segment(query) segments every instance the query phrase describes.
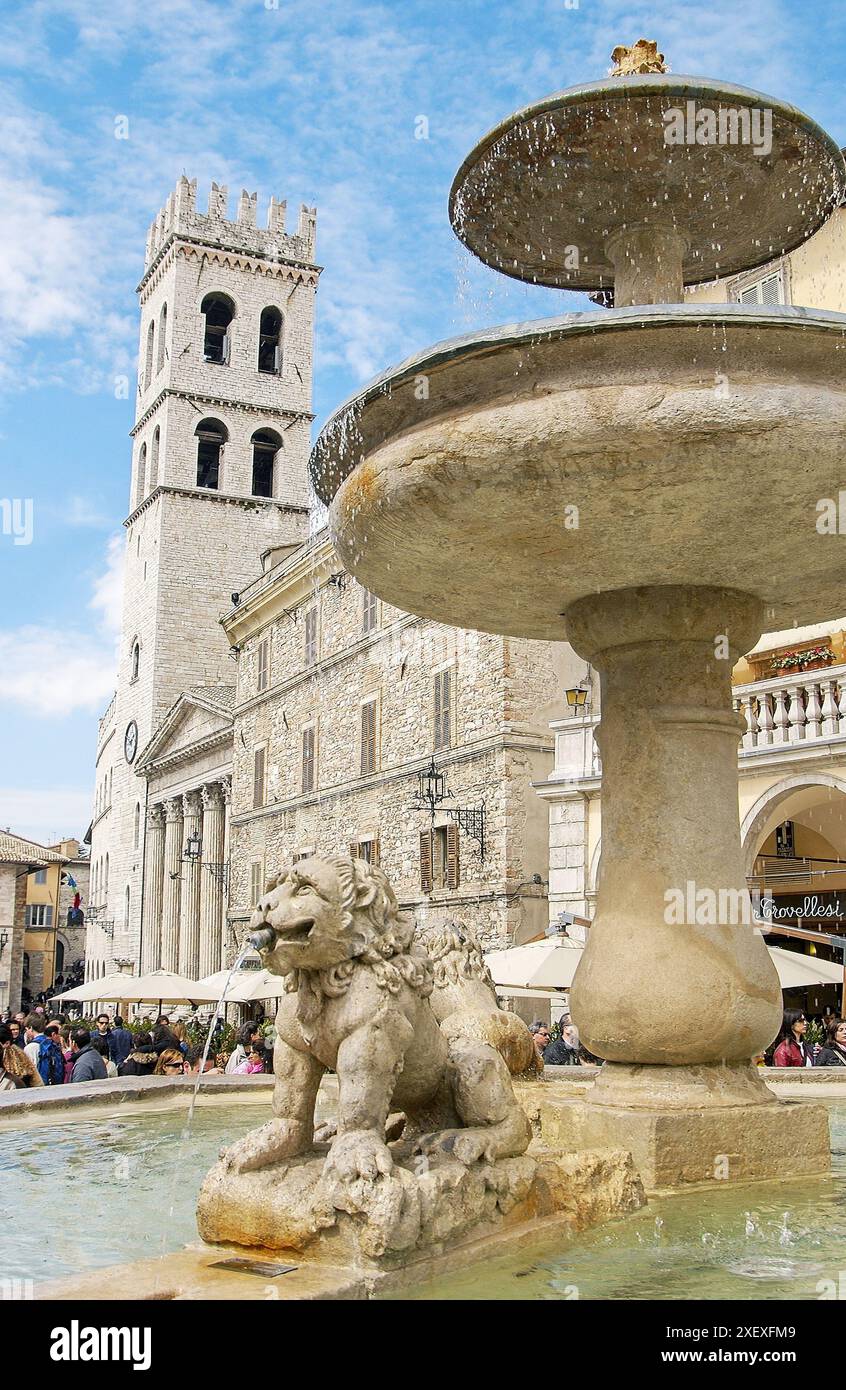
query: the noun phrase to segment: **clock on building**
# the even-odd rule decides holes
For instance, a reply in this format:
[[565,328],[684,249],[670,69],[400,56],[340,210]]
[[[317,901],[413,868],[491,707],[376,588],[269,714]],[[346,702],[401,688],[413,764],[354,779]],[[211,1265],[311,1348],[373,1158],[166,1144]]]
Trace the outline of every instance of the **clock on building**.
[[132,764],[136,755],[138,744],[138,730],[136,722],[133,720],[128,725],[125,732],[124,747],[125,757],[128,764]]

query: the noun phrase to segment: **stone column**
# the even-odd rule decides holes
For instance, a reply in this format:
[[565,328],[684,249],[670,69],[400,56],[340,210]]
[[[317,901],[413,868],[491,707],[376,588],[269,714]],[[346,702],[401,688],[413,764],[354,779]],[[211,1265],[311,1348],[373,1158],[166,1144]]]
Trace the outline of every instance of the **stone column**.
[[174,972],[178,970],[179,948],[180,892],[181,886],[183,838],[182,798],[171,798],[165,802],[165,825],[161,963],[163,969]]
[[226,868],[222,904],[220,939],[221,965],[229,965],[233,959],[236,949],[229,925],[228,914],[230,895],[230,866],[232,777],[228,776],[221,779],[221,786],[224,802],[224,836],[223,857]]
[[657,303],[682,303],[684,298],[683,287],[683,259],[688,247],[686,240],[675,227],[647,224],[634,224],[617,230],[605,242],[605,252],[614,267],[614,303],[616,308]]
[[224,813],[223,793],[219,783],[205,784],[201,791],[203,809],[202,830],[202,858],[200,900],[199,967],[200,978],[221,969],[221,936],[223,901]]
[[141,969],[144,974],[161,967],[161,940],[164,862],[164,810],[162,805],[155,805],[148,809],[144,856],[144,889],[141,958]]
[[[200,860],[186,859],[183,863],[183,875],[180,904],[179,949],[179,973],[191,979],[197,979],[199,967],[200,900],[201,869]],[[182,797],[184,841],[186,845],[190,835],[200,834],[202,809],[200,793],[193,790]]]
[[567,634],[576,651],[600,670],[602,681],[599,741],[603,767],[602,848],[595,921],[571,991],[572,1014],[589,1049],[607,1060],[590,1098],[595,1105],[722,1105],[772,1100],[749,1061],[776,1037],[783,1006],[778,978],[760,934],[753,929],[740,840],[737,786],[737,745],[742,722],[731,706],[730,672],[739,656],[752,647],[763,626],[763,606],[757,599],[731,590],[666,586],[589,595],[566,610]]

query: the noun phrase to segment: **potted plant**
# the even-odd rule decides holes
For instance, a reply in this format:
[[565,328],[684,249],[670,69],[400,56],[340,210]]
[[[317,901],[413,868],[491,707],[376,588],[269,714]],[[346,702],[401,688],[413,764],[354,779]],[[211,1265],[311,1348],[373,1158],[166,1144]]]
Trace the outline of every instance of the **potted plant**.
[[834,661],[834,653],[827,643],[807,648],[790,650],[774,656],[769,663],[769,671],[771,675],[787,673],[800,673],[824,668]]

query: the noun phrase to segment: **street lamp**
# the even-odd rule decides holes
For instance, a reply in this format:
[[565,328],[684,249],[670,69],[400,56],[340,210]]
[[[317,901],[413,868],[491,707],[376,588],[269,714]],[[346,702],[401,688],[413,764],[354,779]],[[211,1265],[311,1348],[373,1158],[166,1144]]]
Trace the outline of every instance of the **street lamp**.
[[427,807],[434,821],[435,809],[442,801],[451,796],[446,787],[445,775],[437,770],[433,756],[427,768],[418,773],[418,790],[417,795],[421,808]]
[[195,861],[199,860],[201,856],[202,844],[200,833],[195,831],[189,834],[182,856],[184,860]]
[[580,684],[579,686],[567,689],[565,693],[567,704],[573,710],[580,711],[584,709],[588,702],[589,691],[584,685]]

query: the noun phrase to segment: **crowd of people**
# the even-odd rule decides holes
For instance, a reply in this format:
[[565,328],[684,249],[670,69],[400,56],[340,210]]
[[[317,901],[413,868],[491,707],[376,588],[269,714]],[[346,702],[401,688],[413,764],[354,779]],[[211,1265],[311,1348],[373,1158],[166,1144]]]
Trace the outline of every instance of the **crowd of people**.
[[205,1061],[205,1047],[189,1043],[185,1024],[164,1014],[138,1031],[130,1031],[121,1015],[98,1014],[93,1029],[75,1025],[65,1017],[50,1017],[42,1005],[30,1013],[6,1014],[0,1024],[0,1090],[79,1083],[111,1077],[155,1075],[169,1077],[200,1072],[201,1066],[205,1074],[257,1074],[272,1070],[272,1057],[265,1044],[265,1021],[250,1021],[241,1028],[235,1047],[226,1052],[215,1048],[223,1030],[222,1020],[217,1019]]
[[822,1031],[823,1041],[811,1043],[807,1040],[809,1021],[805,1012],[801,1010],[787,1010],[784,1015],[781,1032],[771,1052],[771,1057],[765,1054],[765,1062],[777,1067],[817,1067],[846,1066],[846,1020],[831,1014],[824,1015],[817,1031]]
[[566,1013],[559,1018],[555,1037],[552,1029],[540,1020],[532,1022],[530,1029],[534,1039],[536,1049],[546,1066],[555,1065],[580,1065],[593,1064],[599,1061],[581,1045],[577,1028],[572,1022],[570,1015]]
[[[76,1025],[65,1016],[50,1017],[44,1007],[38,1004],[32,1013],[5,1014],[0,1024],[0,1090],[77,1083],[122,1076],[173,1076],[199,1073],[252,1075],[272,1071],[272,1054],[267,1045],[266,1019],[253,1020],[243,1025],[231,1050],[221,1050],[217,1045],[224,1024],[218,1018],[206,1058],[204,1046],[189,1043],[185,1024],[164,1014],[133,1033],[120,1015],[98,1014],[93,1029]],[[755,1059],[759,1064],[780,1067],[846,1067],[846,1021],[830,1013],[814,1024],[814,1033],[824,1040],[808,1042],[809,1020],[803,1010],[787,1010],[784,1015],[782,1028],[772,1047]],[[581,1044],[577,1027],[565,1012],[554,1029],[537,1019],[530,1027],[538,1054],[546,1066],[574,1066],[602,1063]]]
[[[771,1047],[754,1060],[761,1066],[788,1067],[846,1067],[846,1021],[829,1012],[814,1022],[814,1032],[822,1037],[822,1042],[806,1041],[810,1023],[803,1010],[785,1010],[781,1031]],[[539,1019],[531,1024],[531,1030],[537,1051],[547,1066],[594,1064],[602,1061],[588,1052],[580,1042],[578,1031],[568,1014],[563,1014],[554,1030]]]

